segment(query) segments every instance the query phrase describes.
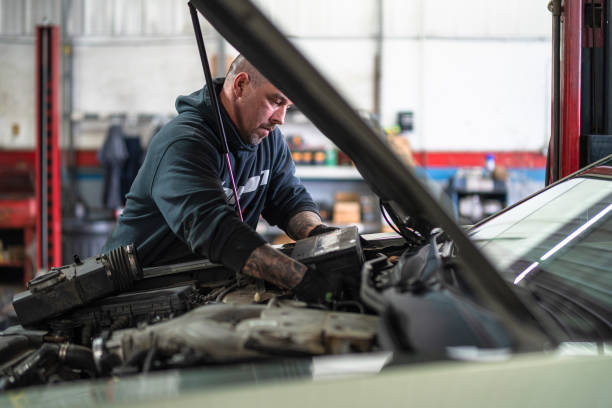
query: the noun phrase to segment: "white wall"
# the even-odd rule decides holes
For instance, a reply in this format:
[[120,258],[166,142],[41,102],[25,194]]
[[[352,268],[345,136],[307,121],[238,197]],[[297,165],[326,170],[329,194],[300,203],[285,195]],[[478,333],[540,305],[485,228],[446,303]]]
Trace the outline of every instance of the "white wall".
[[[20,43],[5,44],[0,42],[0,148],[34,148],[35,120],[35,86],[34,63],[35,52],[32,41]],[[13,134],[13,127],[16,126],[17,134]]]
[[382,121],[388,125],[394,122],[397,111],[412,110],[415,115],[415,130],[410,139],[415,149],[438,150],[539,150],[546,144],[550,133],[551,17],[544,2],[525,0],[509,2],[484,0],[448,1],[417,1],[385,0],[385,42],[383,66],[383,96]]
[[112,113],[124,111],[128,113],[159,113],[166,114],[175,112],[173,99],[180,94],[191,93],[203,85],[204,79],[195,43],[186,40],[165,46],[147,43],[142,44],[89,46],[81,45],[75,47],[74,70],[75,91],[74,96],[75,110],[82,112]]
[[383,120],[392,121],[397,110],[415,110],[415,132],[410,137],[414,148],[432,150],[537,150],[543,147],[549,131],[549,70],[548,45],[538,42],[519,43],[510,41],[477,42],[448,40],[391,41],[385,49],[387,55],[409,52],[417,57],[414,64],[386,63],[383,92],[385,102]]
[[[550,43],[551,17],[546,8],[547,1],[519,0],[509,1],[495,0],[383,0],[384,30],[381,121],[387,126],[394,124],[397,111],[414,111],[415,130],[409,137],[415,149],[442,150],[533,150],[542,148],[549,135]],[[136,6],[123,10],[120,2],[114,4],[116,14],[123,18],[109,29],[114,38],[91,37],[86,25],[84,35],[74,46],[75,111],[94,113],[126,112],[165,114],[172,111],[176,96],[196,89],[202,85],[203,78],[195,44],[188,29],[188,14],[174,7],[164,11],[182,36],[123,39],[117,36],[136,30],[124,19],[137,11]],[[377,0],[257,0],[264,10],[348,99],[356,108],[373,109],[373,85]],[[26,45],[0,42],[0,147],[33,145],[33,51]],[[101,141],[99,135],[76,140],[80,147],[97,148]],[[21,133],[16,139],[7,136],[13,121],[19,121]],[[99,7],[98,0],[83,0],[81,4],[85,11]],[[151,14],[153,3],[143,0],[139,3]],[[210,55],[214,54],[214,41],[208,41]],[[97,27],[96,36],[108,28]]]
[[[520,0],[511,1],[469,0],[463,1],[449,0],[427,1],[383,0],[383,45],[381,122],[386,126],[394,125],[398,111],[414,111],[415,130],[408,136],[415,149],[442,150],[541,150],[548,142],[550,121],[551,18],[546,1]],[[288,2],[280,0],[259,0],[264,10],[348,99],[356,108],[373,110],[373,83],[377,4],[375,0],[345,1],[305,0]]]

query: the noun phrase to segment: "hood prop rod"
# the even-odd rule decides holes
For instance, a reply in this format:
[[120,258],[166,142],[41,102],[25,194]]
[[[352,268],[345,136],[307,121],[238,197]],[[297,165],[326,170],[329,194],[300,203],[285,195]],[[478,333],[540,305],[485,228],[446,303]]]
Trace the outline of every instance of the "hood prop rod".
[[208,91],[214,113],[218,134],[220,135],[223,152],[225,155],[229,171],[238,214],[242,222],[244,222],[234,177],[229,156],[229,150],[226,133],[223,125],[220,107],[217,95],[215,91],[210,68],[204,44],[202,33],[197,15],[196,9],[190,1],[188,4],[190,11],[200,57],[203,68]]

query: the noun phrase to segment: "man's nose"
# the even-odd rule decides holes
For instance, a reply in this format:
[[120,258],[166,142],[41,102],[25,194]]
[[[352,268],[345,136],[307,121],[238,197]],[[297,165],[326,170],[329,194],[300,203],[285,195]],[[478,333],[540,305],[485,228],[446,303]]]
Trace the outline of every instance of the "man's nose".
[[274,124],[281,125],[284,123],[284,120],[287,108],[286,106],[282,106],[275,110],[271,117],[271,119]]

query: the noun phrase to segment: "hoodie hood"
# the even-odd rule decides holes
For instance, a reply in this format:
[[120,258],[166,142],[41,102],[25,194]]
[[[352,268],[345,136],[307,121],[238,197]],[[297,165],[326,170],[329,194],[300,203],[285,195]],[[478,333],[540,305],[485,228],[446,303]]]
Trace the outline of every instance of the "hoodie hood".
[[[204,121],[211,129],[217,129],[217,125],[211,103],[207,84],[201,89],[189,95],[179,96],[176,100],[175,106],[179,115],[189,115]],[[231,151],[246,150],[253,151],[257,149],[257,145],[248,144],[243,141],[236,127],[229,117],[220,100],[219,103],[221,110],[221,115],[225,132],[227,137],[228,146]],[[213,82],[216,94],[220,94],[225,78],[215,78]],[[218,135],[219,146],[223,146],[221,135]]]

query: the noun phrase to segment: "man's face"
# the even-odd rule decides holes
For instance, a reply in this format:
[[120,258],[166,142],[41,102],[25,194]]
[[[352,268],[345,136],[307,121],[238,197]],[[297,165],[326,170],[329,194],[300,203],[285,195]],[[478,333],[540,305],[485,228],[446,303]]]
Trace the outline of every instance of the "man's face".
[[249,81],[245,83],[240,96],[237,101],[236,116],[238,130],[244,142],[249,144],[258,145],[273,130],[276,125],[283,124],[287,109],[292,106],[292,102],[274,86],[269,82],[265,81],[256,85]]

